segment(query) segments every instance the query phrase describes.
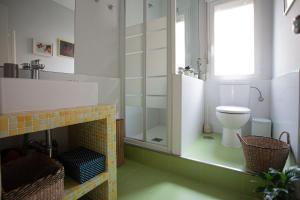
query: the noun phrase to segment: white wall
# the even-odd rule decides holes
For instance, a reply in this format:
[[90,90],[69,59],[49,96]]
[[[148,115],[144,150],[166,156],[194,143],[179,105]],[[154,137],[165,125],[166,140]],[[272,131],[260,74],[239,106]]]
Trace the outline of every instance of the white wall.
[[296,1],[287,15],[288,16],[283,15],[283,1],[274,1],[274,22],[273,51],[273,69],[272,92],[272,109],[273,131],[273,135],[276,139],[282,131],[289,131],[291,135],[292,149],[299,163],[300,155],[300,149],[299,144],[300,140],[299,133],[299,77],[300,57],[299,55],[300,47],[300,35],[296,35],[292,30],[292,24],[293,18],[300,14],[300,1]]
[[283,14],[283,1],[274,1],[274,52],[273,61],[274,65],[273,72],[273,76],[274,78],[287,73],[297,71],[300,67],[300,58],[299,54],[300,48],[300,34],[296,35],[292,30],[292,21],[296,16],[300,14],[300,1],[296,0],[293,6],[286,17]]
[[201,134],[204,121],[204,81],[198,79],[183,75],[173,75],[173,102],[172,131],[172,153],[178,155],[183,155],[187,149]]
[[[120,1],[116,0],[101,0],[97,2],[94,0],[76,0],[75,17],[75,42],[76,46],[75,55],[75,79],[79,81],[91,81],[98,82],[99,86],[99,103],[112,104],[117,104],[117,117],[120,117],[121,107],[121,82],[119,76],[119,11]],[[112,5],[112,10],[109,9],[109,5]]]
[[273,31],[273,2],[279,2],[277,1],[283,2],[280,0],[254,0],[254,5],[255,19],[254,23],[255,33],[255,68],[258,74],[258,79],[265,80],[270,80],[272,77],[272,51],[273,45],[272,41]]
[[0,4],[0,47],[1,45],[0,52],[0,65],[2,65],[9,60],[8,53],[8,10],[7,6],[3,5]]
[[[60,57],[57,56],[57,39],[60,38],[74,43],[74,11],[70,10],[51,0],[0,0],[0,4],[6,5],[8,8],[8,25],[10,30],[16,30],[16,45],[17,63],[19,64],[27,62],[27,63],[34,59],[41,59],[41,63],[45,64],[46,66],[45,70],[50,71],[70,73],[74,73],[74,59],[70,58]],[[46,57],[34,55],[32,53],[32,38],[43,41],[53,43],[54,47],[54,53],[53,57]]]
[[[75,35],[76,50],[75,53],[75,74],[83,74],[95,76],[119,78],[119,1],[117,0],[101,0],[97,2],[93,0],[76,0]],[[107,6],[111,4],[113,5],[113,9],[109,10]]]
[[276,78],[272,79],[272,109],[273,133],[273,137],[277,139],[282,131],[286,131],[290,133],[291,138],[290,138],[292,149],[297,160],[299,161],[300,158],[299,153],[300,153],[299,148],[299,110],[299,72],[292,72]]

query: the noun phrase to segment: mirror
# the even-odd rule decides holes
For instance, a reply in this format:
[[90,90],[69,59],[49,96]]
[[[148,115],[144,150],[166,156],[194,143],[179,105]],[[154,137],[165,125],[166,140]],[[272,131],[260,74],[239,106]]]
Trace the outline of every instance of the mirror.
[[45,71],[68,73],[74,73],[74,22],[75,0],[0,0],[0,67],[5,63],[14,63],[19,64],[26,63],[30,63],[31,60],[40,59],[40,63],[45,64]]

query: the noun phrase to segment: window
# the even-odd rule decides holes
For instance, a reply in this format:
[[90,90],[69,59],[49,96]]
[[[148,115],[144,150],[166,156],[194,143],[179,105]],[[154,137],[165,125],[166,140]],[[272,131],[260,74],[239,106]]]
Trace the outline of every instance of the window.
[[185,39],[186,41],[185,34],[185,23],[184,18],[183,16],[179,16],[176,23],[176,60],[176,65],[177,71],[179,67],[185,67],[185,61],[186,57],[185,52]]
[[213,53],[214,75],[218,76],[231,76],[233,77],[254,75],[255,72],[254,67],[254,8],[253,1],[245,0],[236,0],[232,1],[228,1],[225,3],[215,5],[213,11],[213,40],[214,44]]

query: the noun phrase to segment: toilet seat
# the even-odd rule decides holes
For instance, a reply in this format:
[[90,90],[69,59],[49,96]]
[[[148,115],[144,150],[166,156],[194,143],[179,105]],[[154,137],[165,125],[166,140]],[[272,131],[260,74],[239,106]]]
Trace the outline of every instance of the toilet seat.
[[251,113],[251,110],[250,109],[245,107],[231,106],[218,106],[217,108],[216,106],[216,111],[221,113],[234,114],[247,114]]

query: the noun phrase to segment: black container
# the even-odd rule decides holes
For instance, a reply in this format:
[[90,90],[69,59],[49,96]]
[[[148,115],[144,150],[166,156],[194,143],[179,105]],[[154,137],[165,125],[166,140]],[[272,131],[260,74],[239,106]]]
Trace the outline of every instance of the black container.
[[77,181],[81,184],[87,181],[101,173],[105,171],[105,156],[101,154],[82,147],[77,148],[77,149],[61,154],[59,157],[60,162],[64,165],[65,169],[65,173],[72,178]]
[[3,67],[4,69],[4,77],[9,78],[18,78],[19,76],[19,69],[17,64],[7,63],[5,63]]

